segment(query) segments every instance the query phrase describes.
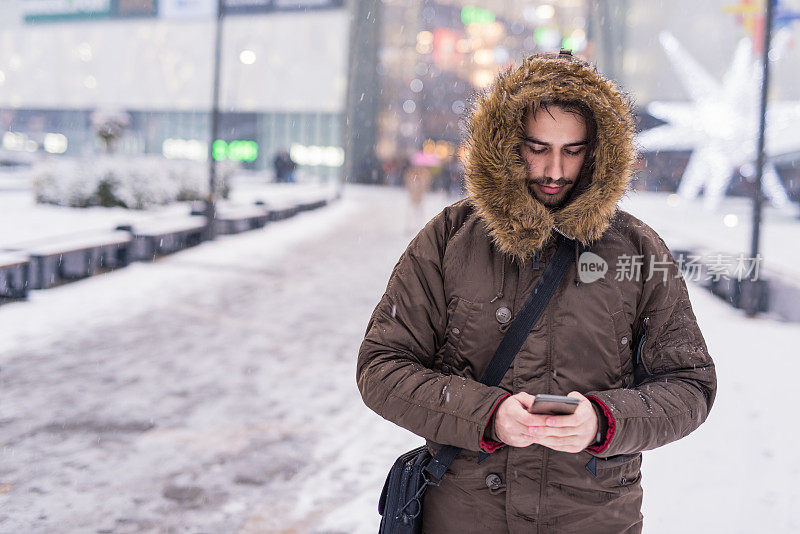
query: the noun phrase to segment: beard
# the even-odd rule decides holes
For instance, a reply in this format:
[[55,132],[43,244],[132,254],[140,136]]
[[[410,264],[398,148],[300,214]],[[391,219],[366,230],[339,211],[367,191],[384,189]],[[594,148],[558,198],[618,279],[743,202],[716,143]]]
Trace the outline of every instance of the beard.
[[[547,208],[553,210],[561,209],[571,198],[570,194],[575,184],[575,180],[567,180],[563,178],[556,180],[552,180],[543,177],[534,179],[528,180],[527,185],[528,189],[532,196]],[[558,193],[553,194],[549,194],[536,187],[542,185],[550,187],[563,187]]]

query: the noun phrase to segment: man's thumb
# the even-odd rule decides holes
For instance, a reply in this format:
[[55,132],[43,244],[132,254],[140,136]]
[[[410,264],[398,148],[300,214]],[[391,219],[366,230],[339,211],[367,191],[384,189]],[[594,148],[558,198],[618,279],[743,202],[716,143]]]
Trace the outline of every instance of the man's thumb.
[[516,393],[515,397],[524,407],[527,411],[535,400],[535,396],[529,394],[525,392],[521,392],[517,394]]

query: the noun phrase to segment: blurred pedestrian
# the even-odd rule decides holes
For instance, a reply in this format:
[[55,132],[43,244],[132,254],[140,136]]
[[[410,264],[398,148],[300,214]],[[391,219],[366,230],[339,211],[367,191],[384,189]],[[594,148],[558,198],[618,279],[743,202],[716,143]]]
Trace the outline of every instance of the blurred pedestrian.
[[430,189],[432,177],[431,173],[427,168],[420,166],[413,165],[408,168],[404,174],[404,184],[409,194],[409,205],[406,211],[405,226],[405,232],[411,232],[418,231],[421,226],[425,223],[425,199]]
[[386,185],[393,186],[397,186],[401,185],[400,174],[401,170],[399,166],[399,160],[396,158],[391,158],[383,162],[384,182]]
[[294,172],[296,168],[296,164],[287,150],[282,150],[277,152],[273,162],[275,175],[275,181],[279,183],[284,183],[294,182]]
[[463,166],[457,157],[452,156],[444,162],[443,172],[445,190],[449,198],[462,197],[463,195]]

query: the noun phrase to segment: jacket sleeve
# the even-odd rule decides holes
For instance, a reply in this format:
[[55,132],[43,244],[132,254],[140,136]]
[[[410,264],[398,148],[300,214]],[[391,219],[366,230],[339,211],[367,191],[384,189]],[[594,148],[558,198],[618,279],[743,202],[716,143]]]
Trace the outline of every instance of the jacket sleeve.
[[688,435],[704,422],[713,404],[716,392],[716,379],[715,368],[692,309],[684,279],[680,276],[678,267],[665,244],[649,227],[653,239],[647,241],[656,244],[644,248],[643,278],[649,278],[653,258],[667,268],[665,273],[655,269],[651,280],[645,281],[639,304],[635,327],[638,339],[643,341],[640,352],[641,365],[646,373],[644,379],[633,387],[586,393],[601,404],[609,422],[608,435],[604,445],[586,450],[597,456],[604,457],[620,454],[630,454],[659,447]]
[[453,221],[449,221],[447,209],[436,217],[414,238],[393,269],[386,291],[371,316],[359,352],[357,367],[357,383],[365,404],[384,418],[436,443],[453,445],[473,451],[481,450],[481,440],[496,403],[507,392],[497,387],[488,387],[475,380],[441,373],[434,368],[435,355],[444,342],[447,325],[447,305],[444,287],[442,264],[448,233],[454,231]]

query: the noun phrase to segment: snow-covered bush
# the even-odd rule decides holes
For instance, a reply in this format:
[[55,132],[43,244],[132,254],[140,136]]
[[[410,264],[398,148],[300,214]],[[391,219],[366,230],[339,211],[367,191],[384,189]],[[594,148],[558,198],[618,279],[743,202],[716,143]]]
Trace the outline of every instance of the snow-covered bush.
[[[208,167],[206,163],[184,160],[173,160],[154,155],[131,156],[119,155],[99,155],[77,159],[62,157],[47,160],[34,168],[34,189],[37,202],[76,207],[101,206],[119,206],[135,209],[143,209],[176,201],[199,200],[205,198],[208,190]],[[217,164],[217,193],[227,199],[231,176],[239,168],[237,163],[225,161]]]

